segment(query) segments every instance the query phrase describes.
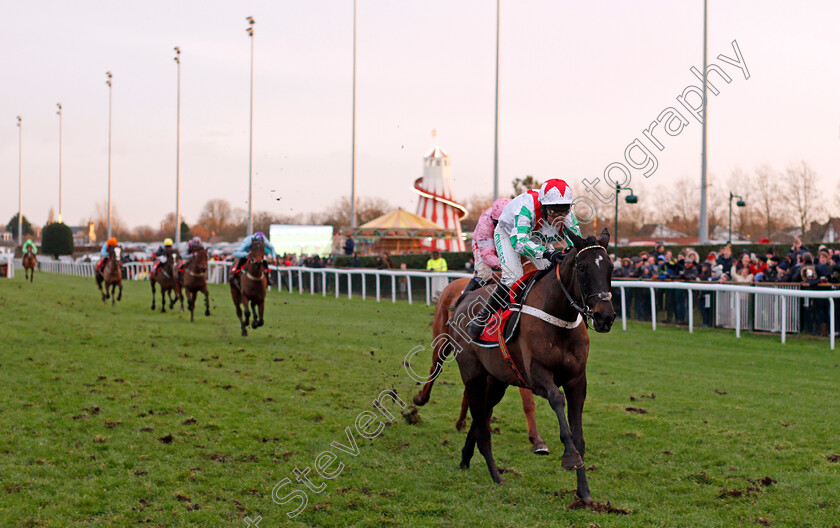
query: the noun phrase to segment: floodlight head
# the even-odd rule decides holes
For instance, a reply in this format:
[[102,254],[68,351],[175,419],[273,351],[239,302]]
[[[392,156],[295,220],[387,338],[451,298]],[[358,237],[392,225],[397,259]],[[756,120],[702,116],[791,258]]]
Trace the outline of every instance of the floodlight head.
[[737,206],[740,207],[745,207],[746,205],[745,201],[743,200],[738,200],[736,203]]
[[625,197],[625,202],[629,204],[636,204],[638,201],[638,196],[633,194],[630,194]]

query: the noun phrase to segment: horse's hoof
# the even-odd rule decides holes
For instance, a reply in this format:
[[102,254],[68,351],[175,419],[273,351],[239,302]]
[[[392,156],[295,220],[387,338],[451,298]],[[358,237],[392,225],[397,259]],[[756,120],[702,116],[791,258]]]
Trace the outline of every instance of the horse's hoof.
[[459,468],[463,470],[467,470],[471,467],[470,466],[469,462],[465,462],[463,460],[460,464]]
[[210,312],[211,311],[207,310],[204,315],[206,316],[210,316]]
[[504,480],[500,478],[498,481],[494,481],[495,483],[496,484],[500,486],[505,486],[508,484]]
[[579,453],[575,452],[574,453],[563,456],[561,466],[565,469],[570,471],[579,469],[585,466]]
[[533,453],[539,455],[549,455],[550,453],[548,448],[545,442],[539,442],[534,445],[533,449]]
[[466,421],[464,420],[460,420],[456,422],[456,430],[460,431],[464,431],[466,428]]
[[420,394],[415,395],[413,399],[414,404],[419,406],[423,406],[424,405],[428,402],[429,398],[429,396],[425,395],[425,398],[422,393],[418,393]]

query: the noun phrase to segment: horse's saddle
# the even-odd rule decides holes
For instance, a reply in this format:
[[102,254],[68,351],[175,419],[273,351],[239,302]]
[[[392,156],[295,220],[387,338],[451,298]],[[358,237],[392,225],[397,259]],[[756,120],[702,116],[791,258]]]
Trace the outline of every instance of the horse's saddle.
[[550,267],[543,271],[535,270],[526,274],[511,286],[509,304],[503,309],[497,310],[489,319],[482,334],[474,344],[489,348],[499,346],[499,331],[504,337],[504,341],[508,342],[516,337],[522,306],[535,282],[553,268]]

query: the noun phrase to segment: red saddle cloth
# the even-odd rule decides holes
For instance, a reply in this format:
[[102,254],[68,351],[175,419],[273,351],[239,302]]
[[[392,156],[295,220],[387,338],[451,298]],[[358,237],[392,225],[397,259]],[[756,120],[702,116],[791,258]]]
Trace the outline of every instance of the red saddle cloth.
[[[503,332],[508,320],[513,312],[505,306],[504,310],[500,309],[495,312],[488,321],[481,336],[479,338],[480,341],[491,342],[499,342],[499,332]],[[513,284],[510,289],[510,297],[509,302],[514,303],[517,297],[527,284],[530,279],[536,274],[538,270],[534,270],[526,274]]]

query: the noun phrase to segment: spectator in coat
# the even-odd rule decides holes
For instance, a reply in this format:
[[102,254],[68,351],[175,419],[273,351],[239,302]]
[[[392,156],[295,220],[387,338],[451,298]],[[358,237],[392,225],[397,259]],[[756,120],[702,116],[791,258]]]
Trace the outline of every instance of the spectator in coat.
[[799,236],[795,237],[790,250],[789,249],[788,255],[792,257],[796,257],[797,255],[801,255],[809,251],[803,244]]
[[699,272],[693,260],[685,260],[683,269],[680,278],[684,280],[694,281],[698,279],[699,275]]
[[821,251],[819,254],[819,263],[815,267],[816,275],[821,279],[825,278],[827,280],[830,275],[832,270],[830,254],[826,251]]
[[725,273],[729,273],[732,268],[733,264],[732,254],[731,247],[727,245],[722,249],[717,257],[716,263],[721,266]]

